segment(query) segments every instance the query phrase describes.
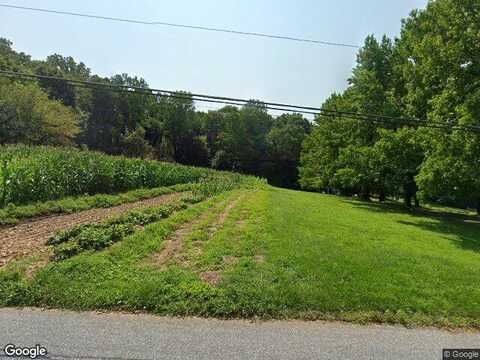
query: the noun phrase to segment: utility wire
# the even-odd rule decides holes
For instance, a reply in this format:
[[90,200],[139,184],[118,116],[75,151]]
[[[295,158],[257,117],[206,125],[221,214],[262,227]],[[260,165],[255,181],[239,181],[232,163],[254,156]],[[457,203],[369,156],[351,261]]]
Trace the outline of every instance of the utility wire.
[[[387,121],[402,121],[403,123],[420,124],[432,124],[425,120],[413,118],[403,118],[384,115],[353,112],[346,111],[330,110],[322,108],[296,105],[272,102],[263,102],[263,104],[273,107],[281,107],[281,110],[287,110],[283,108],[290,108],[289,112],[294,112],[317,115],[319,113],[326,115],[347,117],[352,116],[359,117],[363,117],[367,120],[373,118],[380,120],[381,119]],[[148,91],[158,93],[163,93],[173,95],[178,94],[178,91],[174,91],[161,89],[153,89],[140,87],[120,85],[115,85],[89,81],[74,80],[44,75],[35,75],[20,73],[0,71],[0,73],[10,73],[13,75],[18,75],[28,77],[66,81],[73,83],[86,83],[89,85],[94,85],[115,88],[121,88],[128,91]],[[250,99],[243,99],[220,96],[215,96],[202,94],[190,93],[188,94],[199,99],[197,100],[201,102],[200,98],[209,99],[207,102],[213,102],[234,105],[241,105],[237,102],[245,103],[249,103]]]
[[37,8],[5,4],[0,4],[0,7],[54,14],[72,16],[102,20],[156,26],[163,26],[214,32],[226,33],[245,36],[268,38],[307,43],[322,45],[359,49],[358,45],[343,43],[326,41],[290,36],[278,35],[255,32],[240,31],[230,29],[201,26],[190,25],[157,21],[153,21],[137,20],[113,17],[88,14],[73,12],[61,11],[41,8]]
[[[166,96],[174,98],[202,102],[228,105],[239,106],[244,106],[252,103],[252,101],[243,99],[198,94],[186,93],[175,91],[122,85],[104,84],[106,83],[87,81],[70,79],[46,75],[38,75],[22,73],[4,70],[0,70],[0,77],[19,78],[32,81],[41,80],[47,80],[62,81],[66,82],[70,85],[83,88],[100,88],[124,94],[137,94],[158,97]],[[392,126],[405,125],[432,128],[451,130],[457,130],[475,132],[480,132],[480,127],[476,126],[434,123],[425,120],[387,116],[335,110],[287,104],[266,102],[258,101],[265,109],[270,110],[313,115],[320,115],[333,118],[339,117],[372,122],[372,123],[394,125]]]

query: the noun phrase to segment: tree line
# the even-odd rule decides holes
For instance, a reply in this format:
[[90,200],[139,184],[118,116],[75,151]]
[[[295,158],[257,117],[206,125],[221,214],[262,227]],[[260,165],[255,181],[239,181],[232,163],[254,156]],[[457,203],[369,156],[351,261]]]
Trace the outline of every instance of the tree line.
[[[402,22],[401,35],[395,41],[384,36],[380,41],[369,35],[357,57],[357,63],[349,79],[349,86],[344,92],[332,94],[322,106],[326,109],[335,109],[396,117],[425,119],[428,124],[480,126],[480,2],[476,0],[437,0],[429,2],[425,10],[415,10]],[[381,201],[389,197],[402,198],[408,206],[418,205],[420,199],[454,205],[474,207],[480,212],[480,132],[438,129],[433,127],[408,126],[394,121],[381,124],[338,117],[318,116],[313,131],[304,142],[300,166],[300,183],[303,188],[318,191],[338,192],[349,195],[356,194],[366,199],[376,195]]]
[[[271,183],[280,186],[293,188],[298,187],[298,165],[302,142],[312,129],[311,123],[298,114],[285,114],[274,119],[263,103],[253,100],[242,107],[226,106],[216,111],[201,112],[197,110],[190,94],[182,91],[170,96],[153,97],[140,92],[122,91],[102,86],[76,86],[70,82],[56,79],[42,78],[36,82],[5,78],[0,80],[0,143],[17,143],[77,146],[112,154],[155,159],[253,174],[268,178]],[[149,88],[144,79],[122,74],[107,78],[97,76],[84,64],[58,54],[48,56],[44,61],[32,60],[30,56],[14,51],[11,41],[0,39],[0,69],[18,72],[92,82],[115,86]]]
[[[113,154],[156,159],[254,174],[265,177],[274,185],[323,192],[359,196],[365,199],[376,197],[381,201],[391,197],[405,200],[406,206],[416,206],[422,200],[480,209],[480,134],[471,131],[449,130],[409,125],[396,121],[375,122],[339,116],[317,115],[312,123],[299,114],[287,114],[274,118],[263,103],[253,100],[242,107],[227,106],[215,111],[197,111],[189,93],[180,92],[175,96],[163,96],[159,98],[99,87],[80,87],[64,81],[44,79],[34,82],[0,79],[0,143],[22,142],[32,144],[73,145]],[[322,105],[324,109],[384,115],[394,117],[425,119],[428,124],[480,126],[480,2],[476,0],[431,0],[425,10],[415,10],[402,22],[400,37],[393,39],[368,36],[359,52],[346,91],[332,94]],[[84,64],[58,54],[39,61],[14,50],[10,41],[0,38],[0,69],[129,87],[149,87],[144,79],[123,74],[104,79],[96,75]]]

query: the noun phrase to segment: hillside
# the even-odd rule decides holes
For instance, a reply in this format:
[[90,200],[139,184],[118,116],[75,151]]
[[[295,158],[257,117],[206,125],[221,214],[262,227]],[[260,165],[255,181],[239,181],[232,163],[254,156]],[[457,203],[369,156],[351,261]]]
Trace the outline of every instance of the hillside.
[[[255,186],[244,186],[213,192],[202,198],[174,200],[167,212],[165,204],[132,213],[94,228],[81,227],[79,232],[63,232],[51,243],[53,248],[63,247],[62,251],[46,250],[61,256],[47,260],[34,256],[11,262],[0,271],[0,305],[5,306],[35,306],[76,309],[95,309],[144,311],[165,315],[191,315],[219,317],[333,319],[361,322],[380,322],[457,327],[480,327],[480,291],[477,285],[480,274],[480,224],[473,218],[436,212],[411,213],[394,204],[367,203],[345,198],[273,188],[257,182]],[[61,244],[85,244],[85,238],[101,240],[98,235],[112,231],[112,223],[116,226],[134,226],[131,230],[105,246],[84,248],[77,255]]]

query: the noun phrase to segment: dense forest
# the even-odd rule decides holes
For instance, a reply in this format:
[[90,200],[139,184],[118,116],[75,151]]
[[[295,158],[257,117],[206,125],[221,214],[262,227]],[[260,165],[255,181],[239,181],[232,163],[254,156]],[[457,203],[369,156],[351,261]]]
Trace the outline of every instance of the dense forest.
[[[285,187],[358,196],[367,199],[374,197],[403,199],[408,206],[418,205],[420,200],[436,201],[451,205],[480,208],[480,133],[472,131],[448,130],[402,123],[395,121],[381,123],[336,116],[317,115],[312,123],[299,114],[285,114],[275,118],[269,114],[265,105],[253,100],[241,108],[230,106],[214,111],[197,111],[189,93],[178,92],[182,96],[164,96],[158,98],[98,87],[80,87],[64,81],[44,79],[35,82],[2,78],[0,82],[0,143],[15,143],[42,144],[83,147],[112,154],[149,158],[254,174],[268,178],[271,184]],[[416,10],[402,22],[401,35],[396,39],[368,37],[357,55],[357,62],[344,92],[331,94],[321,108],[395,117],[423,119],[429,124],[480,126],[480,2],[476,0],[438,0],[430,2],[425,10]],[[133,87],[148,87],[146,80],[124,74],[103,78],[95,75],[84,63],[56,54],[39,61],[14,50],[10,40],[0,39],[0,70],[6,70]]]

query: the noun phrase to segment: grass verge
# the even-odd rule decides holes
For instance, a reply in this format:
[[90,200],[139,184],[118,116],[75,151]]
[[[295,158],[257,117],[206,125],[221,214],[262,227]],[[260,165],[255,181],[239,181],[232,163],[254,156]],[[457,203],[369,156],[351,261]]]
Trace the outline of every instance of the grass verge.
[[[187,316],[191,315],[227,318],[279,318],[316,319],[401,324],[408,326],[434,326],[456,328],[480,328],[480,225],[442,217],[430,217],[372,203],[366,203],[330,196],[268,188],[257,190],[238,190],[227,192],[174,214],[169,218],[153,224],[101,252],[81,254],[65,261],[50,264],[29,280],[18,270],[0,271],[0,306],[39,306],[85,310],[95,309],[145,311],[163,315]],[[165,268],[156,268],[147,259],[161,250],[174,232],[188,222],[195,222],[181,250]],[[236,202],[222,222],[218,220],[235,198]],[[216,273],[219,280],[211,283],[204,275]]]

